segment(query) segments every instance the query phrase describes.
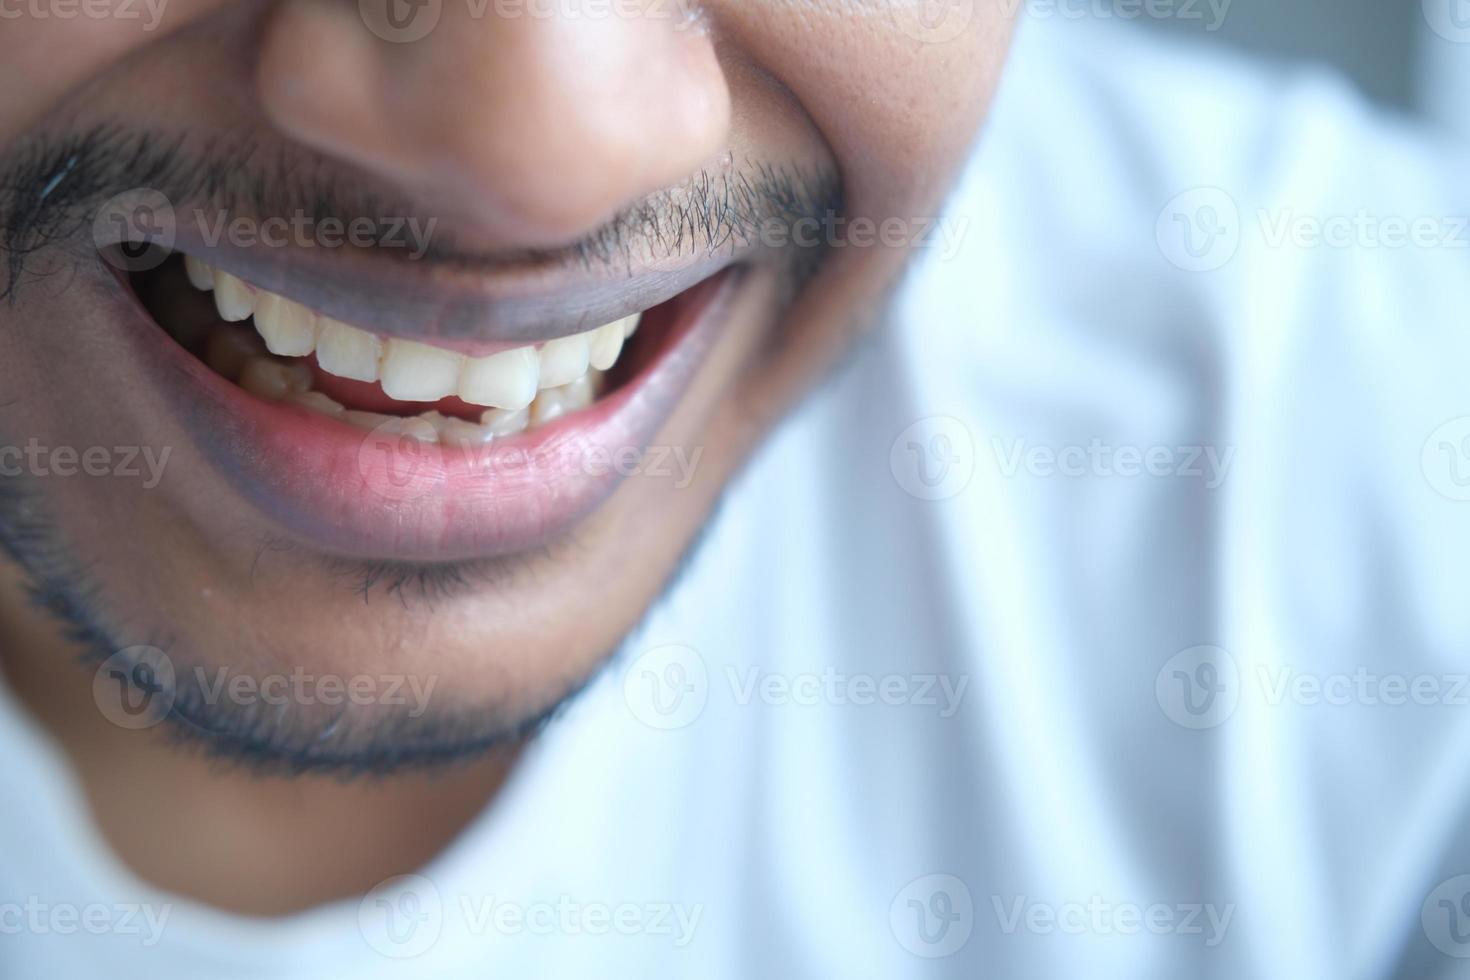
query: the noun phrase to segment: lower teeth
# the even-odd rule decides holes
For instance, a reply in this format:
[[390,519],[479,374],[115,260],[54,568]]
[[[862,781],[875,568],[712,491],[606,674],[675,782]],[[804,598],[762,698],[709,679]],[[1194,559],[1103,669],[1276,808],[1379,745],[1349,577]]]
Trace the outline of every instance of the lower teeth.
[[516,411],[491,409],[484,412],[477,423],[431,410],[409,418],[347,409],[324,393],[312,389],[313,374],[303,361],[281,361],[266,352],[256,333],[221,324],[210,334],[203,359],[212,369],[250,393],[265,400],[295,405],[367,430],[405,435],[423,442],[454,446],[477,446],[533,430],[593,404],[604,373],[593,369],[575,382],[541,391],[529,408]]

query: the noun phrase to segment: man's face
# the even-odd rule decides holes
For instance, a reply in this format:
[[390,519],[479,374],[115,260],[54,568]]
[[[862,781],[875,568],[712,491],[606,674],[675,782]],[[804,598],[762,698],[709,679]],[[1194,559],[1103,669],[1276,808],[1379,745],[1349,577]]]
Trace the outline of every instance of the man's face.
[[[100,657],[135,645],[163,649],[176,679],[175,712],[222,747],[307,766],[387,765],[467,752],[524,728],[578,686],[643,617],[754,444],[882,313],[883,300],[923,241],[975,137],[1002,61],[1009,25],[999,5],[868,0],[679,0],[285,0],[275,4],[158,0],[64,20],[15,2],[0,34],[0,60],[13,80],[0,93],[0,289],[0,445],[33,449],[10,457],[0,487],[0,541]],[[410,679],[435,691],[426,714],[364,704],[342,713],[301,705],[267,716],[203,698],[195,679],[232,674]]]

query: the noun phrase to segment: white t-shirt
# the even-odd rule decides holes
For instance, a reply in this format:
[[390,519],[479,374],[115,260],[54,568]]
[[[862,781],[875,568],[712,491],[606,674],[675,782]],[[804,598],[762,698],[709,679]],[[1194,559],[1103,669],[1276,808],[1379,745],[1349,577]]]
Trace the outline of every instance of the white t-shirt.
[[0,812],[0,976],[29,978],[732,977],[1428,977],[1457,975],[1470,945],[1470,845],[1470,447],[1470,205],[1463,150],[1364,109],[1341,84],[1312,73],[1246,66],[1118,26],[1028,22],[978,154],[885,334],[780,430],[737,484],[688,576],[605,674],[535,746],[500,799],[421,874],[371,895],[274,922],[225,915],[141,885],[105,848],[58,753],[7,700],[0,711],[9,800]]

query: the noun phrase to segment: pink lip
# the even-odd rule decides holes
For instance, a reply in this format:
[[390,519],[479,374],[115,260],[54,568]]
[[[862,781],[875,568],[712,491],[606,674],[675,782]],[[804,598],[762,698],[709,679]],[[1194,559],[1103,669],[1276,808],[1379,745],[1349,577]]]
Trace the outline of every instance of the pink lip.
[[164,336],[137,302],[135,342],[146,346],[144,361],[201,451],[257,508],[318,549],[350,557],[421,562],[444,562],[501,556],[545,546],[594,511],[632,473],[675,408],[718,333],[739,271],[729,269],[699,284],[679,298],[659,355],[623,386],[590,407],[537,430],[474,449],[429,445],[379,432],[369,432],[299,407],[262,401],[224,379]]

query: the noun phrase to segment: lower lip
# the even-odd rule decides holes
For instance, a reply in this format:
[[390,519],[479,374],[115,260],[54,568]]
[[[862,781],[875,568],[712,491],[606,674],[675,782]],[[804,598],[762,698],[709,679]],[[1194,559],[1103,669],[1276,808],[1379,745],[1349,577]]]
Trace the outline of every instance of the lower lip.
[[255,507],[317,549],[347,557],[428,563],[492,558],[544,547],[583,521],[634,471],[693,379],[723,325],[739,272],[729,269],[689,290],[678,301],[658,356],[614,392],[585,409],[531,432],[470,449],[421,443],[406,437],[367,431],[300,407],[260,400],[220,376],[176,344],[157,342],[165,336],[139,305],[155,355],[148,358],[158,390],[168,392],[194,443]]

